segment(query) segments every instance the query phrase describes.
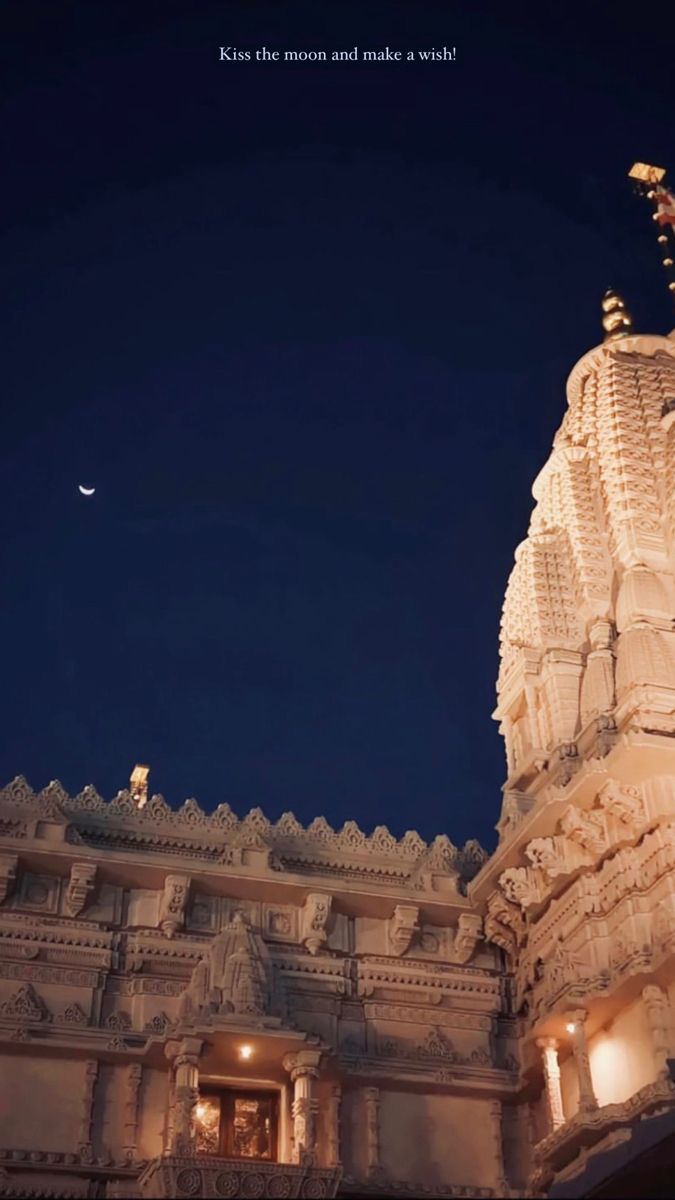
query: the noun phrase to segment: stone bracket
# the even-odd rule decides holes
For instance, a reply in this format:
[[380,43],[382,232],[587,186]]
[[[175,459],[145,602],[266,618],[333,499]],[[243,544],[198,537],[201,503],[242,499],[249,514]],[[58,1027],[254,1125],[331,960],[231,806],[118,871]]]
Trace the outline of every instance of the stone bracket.
[[458,919],[458,923],[453,945],[453,959],[460,963],[467,963],[471,958],[482,935],[482,917],[476,913],[461,913]]
[[388,937],[391,953],[399,957],[405,954],[419,930],[419,907],[410,905],[397,905],[388,923]]
[[72,865],[65,895],[64,905],[67,915],[74,918],[78,916],[84,909],[91,894],[96,888],[96,865],[88,863],[76,863]]
[[328,936],[328,924],[331,912],[332,902],[332,896],[323,894],[309,894],[301,914],[301,938],[302,942],[311,955],[315,955],[326,944]]
[[186,908],[190,884],[190,876],[181,874],[172,874],[166,876],[160,904],[159,921],[159,927],[166,937],[171,938],[184,925]]

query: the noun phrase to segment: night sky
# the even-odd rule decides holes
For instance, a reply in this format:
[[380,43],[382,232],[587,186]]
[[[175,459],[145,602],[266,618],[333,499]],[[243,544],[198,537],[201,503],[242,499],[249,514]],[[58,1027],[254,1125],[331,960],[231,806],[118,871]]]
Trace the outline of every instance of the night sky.
[[[576,359],[600,340],[599,301],[608,284],[622,290],[640,331],[667,332],[673,322],[649,213],[624,176],[635,158],[673,167],[672,12],[605,4],[536,5],[315,0],[308,3],[4,0],[0,12],[2,100],[2,421],[0,442],[3,664],[0,781],[22,772],[36,789],[56,777],[73,793],[90,781],[108,798],[126,784],[134,762],[151,764],[150,786],[174,805],[194,795],[206,809],[226,800],[241,814],[259,804],[272,820],[289,808],[304,822],[321,813],[335,826],[352,817],[367,831],[377,824],[493,844],[505,767],[494,710],[500,609],[514,550],[527,531],[532,485],[565,409],[564,382]],[[221,64],[220,45],[252,48],[283,49],[457,48],[454,64]],[[78,482],[97,486],[91,500],[77,493]]]

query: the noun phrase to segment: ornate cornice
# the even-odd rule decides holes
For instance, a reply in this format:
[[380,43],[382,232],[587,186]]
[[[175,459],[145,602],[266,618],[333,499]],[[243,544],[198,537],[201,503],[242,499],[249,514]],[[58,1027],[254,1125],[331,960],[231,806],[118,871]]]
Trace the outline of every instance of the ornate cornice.
[[241,819],[225,803],[208,814],[191,798],[178,809],[172,809],[160,795],[153,796],[140,810],[129,792],[121,791],[108,803],[90,785],[71,798],[56,780],[36,794],[21,775],[0,791],[0,804],[26,814],[71,826],[69,839],[77,844],[133,850],[158,851],[237,865],[231,858],[233,851],[255,850],[267,853],[269,864],[277,869],[346,872],[424,888],[426,875],[450,876],[461,882],[472,877],[486,859],[486,853],[474,839],[458,849],[442,834],[428,844],[413,830],[397,840],[385,826],[379,826],[367,836],[354,821],[348,821],[336,831],[320,816],[304,828],[291,812],[285,813],[273,824],[257,806]]

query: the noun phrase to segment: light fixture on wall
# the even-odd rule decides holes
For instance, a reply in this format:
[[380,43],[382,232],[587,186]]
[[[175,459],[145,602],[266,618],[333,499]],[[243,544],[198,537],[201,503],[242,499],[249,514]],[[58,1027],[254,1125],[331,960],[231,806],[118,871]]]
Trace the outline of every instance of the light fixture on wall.
[[253,1051],[252,1046],[248,1044],[244,1044],[239,1047],[239,1056],[242,1060],[247,1061],[252,1057]]
[[574,1034],[576,1029],[576,1024],[573,1022],[568,1022],[565,1027],[567,1032],[570,1034]]

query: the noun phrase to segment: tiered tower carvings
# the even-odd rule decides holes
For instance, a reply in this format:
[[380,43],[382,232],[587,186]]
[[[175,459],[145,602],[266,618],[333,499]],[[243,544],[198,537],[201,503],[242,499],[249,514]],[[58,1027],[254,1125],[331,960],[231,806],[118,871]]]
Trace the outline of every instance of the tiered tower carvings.
[[675,1051],[671,1005],[675,997],[675,339],[634,335],[621,301],[609,292],[604,301],[606,341],[579,360],[567,382],[568,407],[549,459],[533,485],[535,504],[527,537],[517,550],[503,609],[497,716],[506,745],[507,771],[497,850],[470,888],[472,899],[486,911],[486,935],[503,947],[513,972],[513,1009],[522,1023],[524,1075],[530,1082],[533,1184],[561,1195],[583,1195],[584,1164],[621,1126],[624,1145],[637,1136],[632,1122],[674,1102],[667,1061]]

